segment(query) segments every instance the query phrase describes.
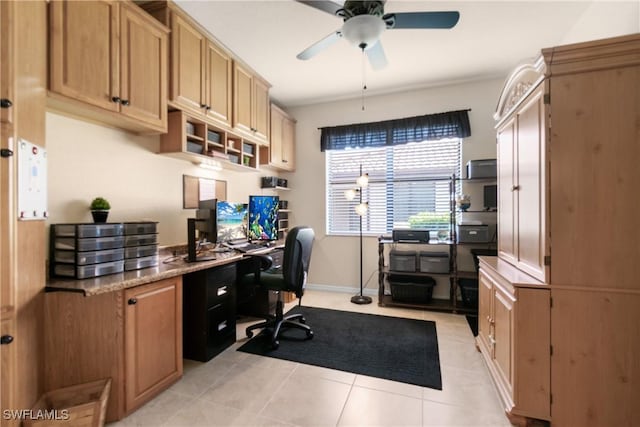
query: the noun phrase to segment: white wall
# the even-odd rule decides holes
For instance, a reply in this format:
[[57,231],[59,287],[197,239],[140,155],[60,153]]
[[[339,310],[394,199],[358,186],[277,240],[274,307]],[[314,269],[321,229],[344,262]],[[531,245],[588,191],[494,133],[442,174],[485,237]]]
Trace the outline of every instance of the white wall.
[[184,244],[187,239],[186,218],[194,216],[194,210],[183,210],[182,205],[182,184],[183,174],[227,181],[227,199],[231,201],[248,201],[248,194],[262,194],[260,187],[260,173],[223,170],[219,172],[205,170],[187,161],[158,154],[160,136],[139,136],[128,132],[74,119],[53,113],[46,113],[46,130],[48,157],[48,193],[49,223],[93,222],[88,207],[93,197],[102,196],[111,202],[109,221],[115,222],[140,220],[145,219],[158,221],[160,245]]
[[632,1],[593,1],[576,22],[568,31],[560,44],[567,44],[599,39],[640,32],[640,1],[634,0]]
[[[359,99],[299,107],[289,110],[297,120],[296,137],[297,151],[296,162],[297,168],[296,173],[287,175],[291,186],[290,206],[293,211],[293,223],[310,225],[316,230],[316,241],[313,251],[309,282],[313,284],[359,288],[359,241],[357,237],[326,236],[325,165],[325,154],[320,151],[320,127],[363,122],[369,122],[471,108],[469,115],[472,133],[463,143],[463,166],[468,159],[495,158],[496,152],[493,114],[504,80],[500,78],[463,84],[459,84],[366,98],[366,110],[362,111]],[[377,289],[377,236],[365,237],[364,248],[364,279],[370,289]],[[440,296],[449,291],[444,286],[437,286],[435,296]],[[468,259],[468,268],[474,267]]]

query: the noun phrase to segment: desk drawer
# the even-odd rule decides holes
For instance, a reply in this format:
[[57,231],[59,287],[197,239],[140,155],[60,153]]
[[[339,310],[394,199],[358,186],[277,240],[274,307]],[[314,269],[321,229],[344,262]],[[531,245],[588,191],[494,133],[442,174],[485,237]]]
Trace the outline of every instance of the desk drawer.
[[236,277],[236,268],[234,263],[229,265],[208,270],[206,273],[206,289],[207,307],[210,307],[228,300],[230,298],[235,298],[234,290]]

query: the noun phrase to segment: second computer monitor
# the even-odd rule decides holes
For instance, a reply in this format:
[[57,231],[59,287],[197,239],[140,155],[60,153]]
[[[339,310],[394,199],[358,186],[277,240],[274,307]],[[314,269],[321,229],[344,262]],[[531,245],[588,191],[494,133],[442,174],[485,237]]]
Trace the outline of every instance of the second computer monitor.
[[217,223],[217,243],[236,241],[247,239],[248,211],[246,203],[237,203],[225,201],[218,201],[216,210],[217,214],[216,225]]
[[250,240],[278,240],[278,214],[279,196],[249,196],[249,223],[248,236]]

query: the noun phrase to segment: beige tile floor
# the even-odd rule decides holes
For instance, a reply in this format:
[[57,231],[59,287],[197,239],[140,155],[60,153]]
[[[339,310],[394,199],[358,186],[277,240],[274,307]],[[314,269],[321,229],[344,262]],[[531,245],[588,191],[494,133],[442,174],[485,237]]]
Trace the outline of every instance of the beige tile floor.
[[184,360],[184,377],[156,398],[126,418],[109,426],[114,427],[137,426],[510,426],[480,355],[476,350],[473,338],[464,316],[417,310],[379,307],[376,303],[360,306],[350,303],[348,294],[307,290],[303,300],[303,305],[436,321],[437,328],[443,389],[438,390],[244,353],[235,350],[246,341],[243,329],[250,323],[238,323],[237,343],[207,363]]

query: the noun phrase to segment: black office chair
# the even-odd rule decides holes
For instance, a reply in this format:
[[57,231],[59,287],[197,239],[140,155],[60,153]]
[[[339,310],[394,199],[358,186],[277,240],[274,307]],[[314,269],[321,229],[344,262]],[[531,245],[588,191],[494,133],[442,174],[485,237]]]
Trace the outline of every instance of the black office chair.
[[314,238],[314,231],[310,227],[299,226],[291,229],[287,234],[281,271],[275,272],[269,272],[271,265],[271,258],[267,255],[258,255],[261,259],[261,271],[255,274],[256,281],[266,289],[278,292],[275,316],[266,315],[267,320],[258,324],[249,326],[246,330],[247,337],[252,338],[254,329],[265,329],[270,330],[272,348],[276,349],[279,345],[278,337],[283,328],[290,327],[304,330],[308,339],[313,338],[313,332],[309,326],[305,324],[306,320],[300,313],[284,317],[283,308],[282,292],[287,291],[295,293],[300,302],[304,292]]

